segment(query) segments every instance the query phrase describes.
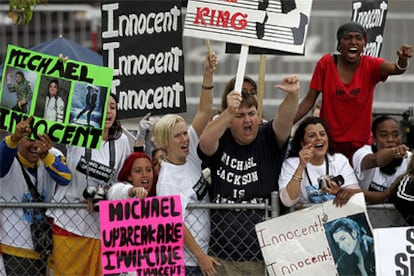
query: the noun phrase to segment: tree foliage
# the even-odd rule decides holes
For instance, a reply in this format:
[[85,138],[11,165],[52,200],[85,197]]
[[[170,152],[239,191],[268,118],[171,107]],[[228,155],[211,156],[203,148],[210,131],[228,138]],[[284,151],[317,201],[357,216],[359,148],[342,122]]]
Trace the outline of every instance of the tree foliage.
[[9,8],[8,17],[12,20],[14,25],[26,25],[32,19],[33,11],[32,9],[36,7],[37,5],[42,4],[46,4],[48,0],[10,0],[9,4]]

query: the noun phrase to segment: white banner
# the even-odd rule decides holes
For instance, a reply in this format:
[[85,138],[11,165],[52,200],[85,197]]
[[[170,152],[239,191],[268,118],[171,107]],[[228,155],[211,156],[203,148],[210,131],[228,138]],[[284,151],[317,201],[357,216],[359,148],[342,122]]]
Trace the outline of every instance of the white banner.
[[[371,228],[366,211],[366,206],[363,194],[359,193],[352,197],[344,207],[335,207],[331,201],[320,204],[263,222],[256,225],[256,231],[269,275],[336,275],[337,272],[341,275],[364,275],[360,270],[365,270],[370,276],[375,270],[374,243]],[[359,268],[356,264],[359,255],[364,266]]]
[[375,244],[375,252],[377,268],[377,276],[407,276],[414,275],[414,227],[394,227],[392,228],[380,228],[374,230]]
[[187,36],[230,42],[269,49],[280,50],[293,53],[304,53],[304,46],[309,23],[312,0],[281,1],[263,0],[189,0],[188,2],[184,30],[184,36]]

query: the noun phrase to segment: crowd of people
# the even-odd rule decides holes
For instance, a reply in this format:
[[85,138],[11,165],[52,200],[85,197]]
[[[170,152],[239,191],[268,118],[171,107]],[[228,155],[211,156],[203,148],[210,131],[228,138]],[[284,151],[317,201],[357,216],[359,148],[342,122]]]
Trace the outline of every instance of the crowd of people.
[[[361,55],[368,36],[359,23],[349,22],[339,27],[337,33],[337,52],[323,56],[316,65],[307,95],[299,102],[300,81],[297,75],[288,75],[275,88],[284,92],[285,96],[273,117],[268,120],[259,117],[256,82],[247,76],[243,80],[242,91],[234,91],[235,78],[230,80],[221,95],[221,106],[214,111],[214,72],[218,63],[216,54],[207,52],[203,65],[203,75],[198,110],[190,125],[179,115],[167,114],[152,120],[149,114],[139,121],[136,145],[132,150],[117,115],[117,97],[112,93],[108,101],[102,143],[99,150],[67,145],[65,155],[55,148],[46,133],[31,139],[30,118],[18,123],[14,132],[0,142],[0,193],[3,201],[34,202],[30,187],[34,186],[43,202],[86,203],[83,209],[49,209],[46,214],[53,222],[53,250],[47,259],[36,252],[31,242],[30,223],[36,218],[27,208],[11,214],[9,209],[0,209],[0,243],[6,274],[11,275],[45,275],[51,271],[56,275],[101,275],[99,203],[96,196],[102,193],[110,200],[180,195],[184,225],[184,255],[186,275],[256,275],[266,271],[254,226],[264,219],[264,210],[187,208],[188,204],[207,203],[231,204],[264,203],[274,191],[278,191],[283,207],[303,208],[306,204],[319,203],[331,200],[340,208],[356,193],[363,192],[368,203],[402,202],[400,183],[413,178],[412,152],[404,143],[399,121],[386,115],[372,120],[373,93],[376,84],[390,76],[404,73],[413,54],[412,46],[404,44],[398,49],[396,62]],[[337,240],[339,235],[351,237],[354,230],[346,228],[346,220],[331,226],[333,240]],[[57,82],[50,81],[48,100],[56,105],[59,99],[56,95]],[[25,78],[16,74],[16,84],[9,87],[19,94]],[[22,113],[29,98],[21,96],[16,105]],[[371,275],[375,269],[369,264],[361,275]],[[45,109],[55,110],[58,119],[61,108],[50,108],[46,104]],[[81,112],[94,109],[94,102]],[[102,171],[89,170],[91,164]],[[371,248],[373,241],[365,237]]]

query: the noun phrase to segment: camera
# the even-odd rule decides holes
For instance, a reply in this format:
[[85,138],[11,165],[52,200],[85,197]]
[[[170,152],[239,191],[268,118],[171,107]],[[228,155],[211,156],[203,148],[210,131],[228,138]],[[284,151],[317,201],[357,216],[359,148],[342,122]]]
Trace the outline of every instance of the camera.
[[83,197],[86,199],[90,199],[93,201],[94,211],[99,211],[99,201],[101,200],[105,200],[106,198],[107,191],[104,187],[100,186],[87,186],[83,192]]
[[328,180],[330,180],[334,182],[340,186],[342,186],[344,183],[344,179],[342,175],[332,176],[333,175],[329,175],[325,176],[322,176],[318,178],[319,187],[320,189],[324,186],[325,186],[329,187]]

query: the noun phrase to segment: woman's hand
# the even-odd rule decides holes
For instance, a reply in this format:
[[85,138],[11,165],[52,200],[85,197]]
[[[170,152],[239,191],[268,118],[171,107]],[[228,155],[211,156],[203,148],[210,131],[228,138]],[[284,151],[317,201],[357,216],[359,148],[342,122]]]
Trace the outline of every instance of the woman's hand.
[[214,72],[217,66],[218,62],[218,60],[216,55],[213,51],[212,53],[208,55],[207,53],[203,66],[205,72],[212,73]]
[[345,205],[352,196],[357,193],[362,192],[360,189],[343,189],[343,188],[338,191],[334,200],[333,201],[334,204],[338,207]]
[[397,54],[399,58],[407,60],[409,58],[413,57],[413,49],[412,45],[404,44],[403,45],[402,44],[398,50],[397,49]]
[[311,144],[307,144],[301,149],[299,153],[300,163],[303,163],[301,164],[306,165],[313,157],[313,145]]
[[236,114],[241,103],[242,99],[241,94],[238,92],[234,90],[228,94],[227,97],[227,105],[228,105],[227,109],[229,110],[230,114]]
[[397,159],[406,158],[408,157],[408,153],[409,149],[406,145],[402,144],[392,148],[394,158]]
[[327,185],[322,185],[321,190],[326,193],[330,194],[337,195],[341,189],[341,186],[336,183],[337,182],[333,181],[328,178],[325,180],[327,181]]
[[141,187],[133,187],[135,188],[130,188],[130,190],[128,192],[130,196],[130,197],[142,199],[146,198],[148,196],[148,192],[145,188]]

